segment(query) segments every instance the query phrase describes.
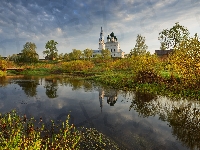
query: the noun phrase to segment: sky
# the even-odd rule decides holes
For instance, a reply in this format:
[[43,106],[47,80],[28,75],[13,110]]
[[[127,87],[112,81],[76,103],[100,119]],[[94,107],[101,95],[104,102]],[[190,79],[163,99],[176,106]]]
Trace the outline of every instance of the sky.
[[5,56],[20,53],[26,42],[31,42],[35,43],[37,47],[36,51],[39,55],[40,58],[44,58],[43,52],[45,49],[45,45],[50,39],[58,42],[57,48],[59,53],[70,53],[74,49],[83,50],[87,48],[97,50],[100,31],[101,27],[103,28],[105,41],[108,34],[114,32],[120,44],[121,49],[127,54],[134,48],[137,35],[140,34],[145,37],[148,50],[153,53],[160,48],[160,42],[158,39],[159,33],[164,29],[169,29],[174,26],[176,22],[188,29],[191,37],[196,33],[200,34],[200,0],[83,0],[85,1],[77,0],[0,0],[0,55]]

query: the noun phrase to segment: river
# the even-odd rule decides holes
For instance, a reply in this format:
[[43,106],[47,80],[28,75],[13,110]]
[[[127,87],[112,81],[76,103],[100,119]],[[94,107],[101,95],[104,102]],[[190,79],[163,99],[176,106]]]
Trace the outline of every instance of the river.
[[200,105],[198,101],[194,101],[182,99],[170,99],[163,96],[131,91],[124,91],[107,87],[92,81],[83,80],[61,76],[31,77],[17,76],[13,77],[0,77],[0,113],[5,113],[15,109],[22,115],[25,114],[29,117],[33,117],[37,120],[42,119],[44,123],[48,124],[52,118],[59,124],[59,120],[64,121],[69,113],[71,117],[70,122],[74,124],[77,127],[81,126],[95,128],[116,142],[122,149],[161,150],[173,150],[200,149]]

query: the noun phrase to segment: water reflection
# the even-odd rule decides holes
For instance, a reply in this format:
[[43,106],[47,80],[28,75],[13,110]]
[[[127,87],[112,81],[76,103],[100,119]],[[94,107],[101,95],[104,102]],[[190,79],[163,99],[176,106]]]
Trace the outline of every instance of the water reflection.
[[141,115],[145,117],[152,116],[153,116],[157,113],[156,112],[154,108],[154,106],[156,105],[152,104],[153,99],[155,102],[157,98],[157,95],[148,93],[146,92],[135,91],[135,92],[131,93],[133,94],[133,98],[131,104],[129,108],[130,111],[132,108],[138,112],[140,116]]
[[110,106],[114,106],[114,104],[115,104],[117,100],[118,90],[114,89],[108,89],[102,88],[98,88],[99,96],[99,100],[101,111],[102,112],[104,98],[106,97],[107,98],[107,102]]
[[33,97],[37,95],[37,89],[36,91],[37,87],[37,86],[39,83],[39,79],[34,79],[36,80],[16,80],[15,83],[18,84],[21,88],[22,86],[22,89],[25,93],[27,96]]
[[[23,114],[24,112],[28,116],[33,116],[37,119],[42,118],[43,122],[48,123],[49,119],[64,120],[69,113],[71,114],[71,122],[78,126],[94,127],[110,137],[126,149],[130,149],[133,147],[136,149],[200,149],[200,105],[198,101],[189,101],[181,99],[177,101],[168,98],[145,92],[137,91],[133,92],[129,91],[122,91],[105,87],[89,81],[73,79],[57,76],[59,77],[24,77],[0,78],[0,85],[2,86],[0,89],[0,112],[9,111],[11,109],[16,108]],[[22,95],[21,90],[30,99],[29,101]],[[21,103],[21,100],[26,101],[26,103]],[[11,90],[13,94],[9,94]],[[182,143],[185,146],[181,146]]]
[[58,84],[56,79],[50,78],[45,78],[45,84],[44,88],[46,89],[46,95],[50,98],[54,98],[58,97],[57,92],[58,88]]

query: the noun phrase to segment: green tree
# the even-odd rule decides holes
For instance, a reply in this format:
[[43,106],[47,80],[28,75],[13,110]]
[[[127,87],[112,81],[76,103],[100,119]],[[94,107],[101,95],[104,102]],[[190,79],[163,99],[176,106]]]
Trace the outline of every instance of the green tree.
[[62,53],[58,55],[57,59],[59,60],[63,60],[64,58],[64,54]]
[[167,48],[164,42],[161,42],[160,50],[166,50]]
[[46,50],[44,51],[43,52],[44,55],[48,55],[46,57],[50,60],[54,60],[56,57],[57,59],[58,53],[57,54],[58,50],[57,50],[56,46],[58,43],[56,41],[52,40],[51,40],[47,42],[45,46]]
[[81,50],[72,49],[72,53],[70,53],[70,58],[72,58],[72,60],[79,60],[81,58],[82,54]]
[[22,62],[31,63],[38,61],[39,57],[39,56],[36,52],[36,48],[37,48],[35,44],[36,43],[26,42],[26,44],[24,46],[23,50],[20,52],[22,52],[18,58],[17,57],[18,61],[18,62]]
[[146,54],[148,47],[145,43],[145,37],[144,37],[139,34],[137,36],[136,43],[134,49],[131,49],[130,56],[136,56],[144,54]]
[[107,49],[102,49],[101,54],[102,54],[102,58],[107,59],[111,57],[111,52]]
[[178,21],[173,27],[169,29],[165,29],[161,32],[159,34],[158,40],[160,40],[161,44],[164,43],[163,46],[164,46],[168,49],[171,48],[169,49],[174,49],[180,42],[189,38],[189,32],[187,28],[183,26],[180,25]]
[[15,63],[18,57],[17,54],[14,54],[9,57],[9,61],[14,61]]
[[84,50],[84,59],[85,57],[90,60],[90,58],[91,58],[93,53],[92,49],[88,49],[88,48]]
[[68,53],[65,53],[63,57],[63,58],[65,61],[69,61],[70,59],[70,57]]

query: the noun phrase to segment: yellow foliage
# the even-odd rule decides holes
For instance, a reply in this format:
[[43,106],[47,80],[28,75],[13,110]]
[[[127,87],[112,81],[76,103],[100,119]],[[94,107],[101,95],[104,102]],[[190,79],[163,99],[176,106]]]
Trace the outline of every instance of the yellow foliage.
[[1,70],[5,71],[7,68],[7,61],[5,60],[0,60],[0,70]]
[[94,64],[90,61],[77,60],[75,61],[66,62],[62,63],[62,66],[63,70],[70,71],[86,71],[93,68],[94,66]]
[[140,70],[157,70],[161,69],[159,67],[161,63],[161,62],[156,55],[150,55],[146,54],[148,55],[144,55],[132,56],[131,58],[121,59],[123,60],[118,60],[112,63],[112,65],[111,65],[114,70],[129,70],[134,72],[138,72]]
[[186,79],[191,79],[191,80],[199,78],[200,68],[200,42],[196,34],[195,37],[190,39],[186,41],[181,42],[179,46],[175,48],[174,52],[170,57],[170,63],[172,64],[174,71]]

